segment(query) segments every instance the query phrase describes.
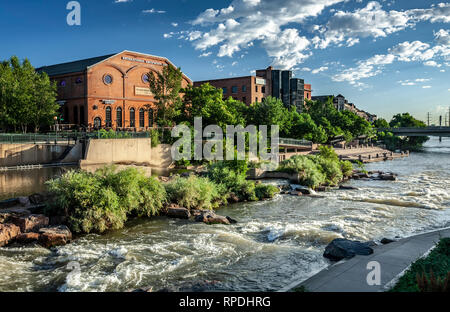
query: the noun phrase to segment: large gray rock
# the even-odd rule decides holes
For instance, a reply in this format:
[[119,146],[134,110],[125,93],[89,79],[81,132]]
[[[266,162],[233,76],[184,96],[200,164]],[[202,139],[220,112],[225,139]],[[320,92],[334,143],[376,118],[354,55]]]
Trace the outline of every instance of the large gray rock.
[[333,261],[339,261],[343,259],[348,259],[353,257],[356,255],[369,255],[373,253],[373,249],[368,246],[368,244],[357,241],[352,241],[345,239],[338,238],[334,240],[327,246],[323,255],[324,257],[329,259]]

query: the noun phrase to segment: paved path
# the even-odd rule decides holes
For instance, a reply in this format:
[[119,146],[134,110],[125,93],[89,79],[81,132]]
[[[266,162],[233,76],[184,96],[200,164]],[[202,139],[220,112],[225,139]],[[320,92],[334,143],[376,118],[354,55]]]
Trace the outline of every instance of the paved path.
[[[393,280],[419,258],[425,254],[443,237],[450,237],[450,227],[442,230],[427,233],[403,239],[387,245],[378,246],[374,247],[374,253],[369,256],[357,256],[349,260],[339,262],[327,268],[300,284],[292,284],[280,291],[286,291],[299,286],[304,286],[308,291],[315,292],[375,292],[386,291],[386,284],[390,289]],[[371,270],[367,270],[367,264],[372,261],[376,261],[380,263],[381,269],[381,286],[369,286],[366,280],[368,275]]]

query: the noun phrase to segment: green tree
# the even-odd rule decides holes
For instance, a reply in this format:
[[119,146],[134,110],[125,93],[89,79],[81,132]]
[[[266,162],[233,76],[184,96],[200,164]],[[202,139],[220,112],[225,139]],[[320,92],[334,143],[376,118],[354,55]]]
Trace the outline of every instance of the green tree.
[[224,129],[226,125],[245,125],[248,108],[244,103],[230,98],[224,101],[223,98],[223,91],[214,87],[209,84],[204,84],[199,87],[195,87],[189,86],[183,90],[184,96],[180,114],[177,120],[179,123],[186,122],[193,126],[195,117],[202,117],[203,125],[218,125]]
[[180,68],[176,68],[170,64],[165,66],[161,72],[152,72],[148,73],[150,90],[153,94],[158,108],[157,115],[158,117],[157,124],[163,127],[173,126],[173,121],[179,113],[179,109],[181,105],[180,92],[182,85],[181,85],[183,77]]
[[290,126],[291,128],[290,119],[290,115],[289,110],[285,108],[282,101],[273,97],[269,96],[264,101],[255,103],[251,107],[250,105],[249,123],[256,125],[266,125],[269,127],[272,125],[279,125],[281,135],[286,135],[289,131]]
[[59,108],[56,102],[56,84],[52,83],[45,73],[37,73],[29,61],[26,58],[22,63],[18,58],[14,56],[9,60],[1,62],[0,71],[0,125],[7,129],[20,129],[25,133],[31,125],[37,132],[41,126],[47,126],[51,124]]
[[[429,140],[429,137],[406,137],[388,136],[385,140],[389,148],[398,148],[412,150],[417,150],[421,149],[423,144]],[[422,128],[427,126],[423,121],[418,120],[408,113],[404,113],[395,115],[389,124],[391,128],[405,127],[409,127]]]

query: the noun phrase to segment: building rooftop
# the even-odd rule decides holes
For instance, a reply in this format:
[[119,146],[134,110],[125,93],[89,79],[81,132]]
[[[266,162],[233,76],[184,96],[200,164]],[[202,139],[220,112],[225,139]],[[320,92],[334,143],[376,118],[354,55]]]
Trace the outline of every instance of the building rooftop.
[[50,76],[54,76],[72,73],[81,72],[85,71],[88,67],[98,63],[117,54],[110,54],[107,55],[91,58],[70,62],[52,65],[50,66],[44,66],[36,69],[36,71],[41,72],[46,72]]

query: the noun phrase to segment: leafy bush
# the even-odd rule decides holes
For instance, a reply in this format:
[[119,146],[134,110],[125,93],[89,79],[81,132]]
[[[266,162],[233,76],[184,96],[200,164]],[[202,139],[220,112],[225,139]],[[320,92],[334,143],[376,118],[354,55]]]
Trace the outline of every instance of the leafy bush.
[[312,156],[297,155],[292,157],[291,158],[280,163],[278,170],[281,171],[300,174],[300,183],[311,188],[315,188],[318,186],[326,184],[331,185],[336,185],[342,180],[344,176],[350,176],[353,171],[353,165],[349,162],[339,160],[338,156],[332,147],[324,146],[319,147],[320,152],[316,155]]
[[126,138],[130,138],[131,136],[129,133],[125,132],[117,132],[111,129],[108,131],[104,129],[102,129],[98,131],[99,137],[102,139],[115,139]]
[[255,191],[256,197],[260,200],[272,198],[279,192],[279,190],[276,186],[268,184],[258,184],[257,186],[256,184]]
[[301,174],[300,183],[304,185],[309,187],[314,188],[326,182],[326,177],[317,163],[314,161],[316,158],[300,155],[296,155],[287,160],[281,162],[278,170],[292,173],[296,172]]
[[323,174],[325,175],[326,183],[330,185],[336,185],[343,179],[343,175],[339,161],[329,158],[325,158],[320,156],[316,156],[314,160]]
[[149,133],[151,140],[151,146],[153,147],[157,147],[160,143],[159,135],[159,131],[156,129],[151,129],[149,132]]
[[224,195],[225,192],[223,187],[210,181],[208,178],[204,178],[192,176],[185,178],[178,176],[165,185],[166,190],[169,201],[175,203],[188,209],[212,209],[216,208],[225,202]]
[[157,214],[166,200],[165,190],[156,178],[148,178],[141,172],[136,169],[132,168],[116,172],[114,167],[106,167],[93,174],[82,171],[69,171],[59,178],[51,180],[46,183],[49,191],[54,194],[56,199],[51,208],[54,213],[67,216],[69,226],[73,232],[80,233],[103,232],[110,229],[119,229],[123,227],[129,216],[151,216]]
[[246,180],[246,173],[248,169],[247,163],[244,161],[221,161],[213,163],[208,166],[208,176],[210,180],[222,186],[226,193],[233,193],[242,201],[255,201],[259,199],[255,192],[256,191],[255,182]]
[[351,162],[349,161],[341,161],[340,163],[342,172],[345,177],[349,177],[352,176],[353,172],[353,166]]

